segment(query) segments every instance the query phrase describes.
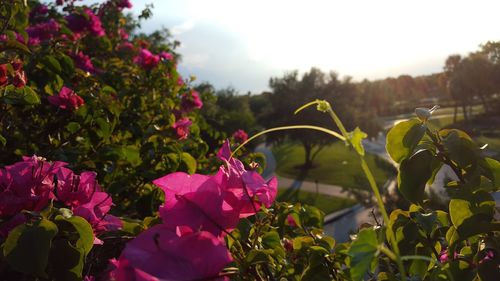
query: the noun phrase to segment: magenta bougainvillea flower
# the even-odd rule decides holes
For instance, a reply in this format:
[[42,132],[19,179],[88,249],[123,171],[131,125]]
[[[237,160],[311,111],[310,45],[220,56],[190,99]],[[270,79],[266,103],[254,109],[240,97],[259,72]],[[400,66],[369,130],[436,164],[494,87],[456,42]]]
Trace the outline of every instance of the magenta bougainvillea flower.
[[118,30],[120,38],[123,40],[127,40],[129,37],[129,35],[125,29],[121,28]]
[[197,109],[201,109],[203,105],[203,103],[201,100],[198,92],[194,90],[193,90],[189,93],[184,93],[181,97],[181,110],[185,112],[189,112],[197,108]]
[[12,66],[13,72],[14,73],[9,73],[7,64],[0,64],[0,86],[5,86],[9,84],[10,83],[16,87],[21,88],[25,86],[27,82],[27,78],[25,73],[23,69],[23,65],[22,61],[18,60],[15,60],[9,64]]
[[220,271],[233,259],[222,241],[209,232],[199,231],[194,232],[185,228],[181,231],[173,230],[163,225],[156,225],[141,234],[127,244],[119,260],[111,262],[115,268],[111,274],[111,280],[119,281],[138,280],[224,280],[219,275]]
[[235,132],[234,132],[232,136],[235,141],[235,142],[239,143],[243,143],[248,139],[248,135],[244,130],[240,129]]
[[144,48],[140,49],[139,54],[135,57],[134,57],[133,61],[144,69],[146,70],[150,70],[156,67],[160,61],[160,57],[157,55],[152,54],[149,50],[148,50]]
[[190,119],[186,118],[183,118],[178,120],[174,123],[173,127],[176,131],[177,135],[180,140],[187,139],[187,138],[189,134],[189,128],[192,124],[192,122]]
[[70,88],[64,87],[63,87],[57,96],[50,96],[47,98],[50,103],[57,106],[62,109],[71,111],[75,110],[84,104],[84,100],[79,96],[72,90]]
[[[122,227],[122,223],[120,219],[108,214],[112,205],[112,198],[106,193],[101,191],[101,188],[97,182],[95,172],[82,172],[81,175],[76,175],[69,169],[63,167],[58,169],[55,175],[57,180],[57,187],[55,192],[55,196],[58,201],[62,202],[73,211],[73,214],[82,217],[88,221],[92,227],[96,235],[106,231],[117,230]],[[95,244],[102,244],[102,241],[95,239]]]
[[101,20],[98,16],[94,14],[92,10],[86,7],[83,11],[84,15],[74,13],[67,16],[65,18],[67,22],[67,25],[70,30],[75,33],[79,33],[88,32],[96,36],[101,37],[105,35],[105,31],[102,26]]
[[8,84],[8,75],[7,64],[0,64],[0,86],[4,86]]
[[6,237],[11,229],[25,221],[25,216],[19,212],[23,210],[39,212],[47,207],[49,200],[54,200],[61,203],[66,207],[72,210],[74,215],[80,216],[87,220],[93,228],[96,235],[104,231],[121,229],[122,224],[120,219],[108,214],[112,204],[112,199],[107,193],[102,192],[96,180],[96,174],[92,172],[83,172],[79,175],[74,174],[71,170],[65,167],[67,164],[63,162],[48,162],[41,158],[35,156],[31,157],[23,157],[23,161],[7,166],[0,170],[0,219],[8,218],[0,226],[0,236]]
[[29,36],[28,45],[39,45],[41,42],[50,40],[54,38],[58,33],[60,29],[60,24],[56,21],[54,19],[50,19],[50,20],[46,22],[33,25],[27,28],[26,31]]
[[89,202],[95,193],[99,191],[100,188],[96,180],[96,174],[93,172],[84,172],[80,175],[74,174],[72,170],[62,167],[55,174],[57,181],[56,195],[58,200],[62,202],[67,206],[76,207]]
[[128,54],[131,53],[133,53],[135,48],[133,44],[129,42],[122,42],[124,43],[120,43],[117,47],[117,51]]
[[223,236],[235,228],[239,220],[239,208],[235,208],[225,203],[220,186],[214,177],[197,174],[191,175],[180,172],[167,175],[152,182],[161,188],[165,194],[165,203],[160,207],[159,212],[163,220],[165,225],[173,229],[178,226],[187,226],[192,229],[199,229],[207,231],[217,236]]
[[274,201],[277,194],[277,180],[273,176],[270,180],[266,181],[256,171],[247,171],[244,167],[243,163],[237,159],[231,157],[231,153],[229,141],[226,141],[218,153],[218,158],[226,163],[226,167],[221,167],[219,171],[220,175],[220,183],[225,194],[225,201],[233,207],[239,206],[240,210],[240,217],[246,217],[255,214],[262,204],[268,208]]
[[10,63],[14,71],[14,75],[11,82],[14,86],[18,88],[22,88],[26,85],[27,81],[27,78],[23,69],[23,62],[20,60],[14,60],[14,61]]
[[34,156],[32,157],[24,157],[22,161],[0,169],[0,217],[5,216],[11,216],[17,214],[22,210],[39,211],[45,207],[52,196],[53,184],[53,179],[54,175],[58,169],[67,164],[63,162],[58,162],[50,163],[40,158]]
[[159,279],[139,269],[132,266],[129,261],[125,258],[122,257],[118,260],[114,259],[110,260],[111,267],[111,271],[107,279],[114,281],[159,281]]
[[31,9],[30,14],[29,13],[30,20],[32,20],[37,17],[39,16],[43,16],[47,14],[49,10],[47,5],[41,4],[39,4],[39,5]]
[[117,7],[121,9],[126,8],[130,8],[128,9],[132,8],[132,3],[128,0],[118,0],[117,5]]
[[173,59],[173,55],[172,54],[168,52],[162,51],[159,55],[162,60],[171,60]]
[[81,50],[80,52],[77,53],[72,55],[71,56],[76,66],[77,67],[83,70],[88,72],[93,73],[95,72],[95,69],[93,65],[89,56],[84,54]]

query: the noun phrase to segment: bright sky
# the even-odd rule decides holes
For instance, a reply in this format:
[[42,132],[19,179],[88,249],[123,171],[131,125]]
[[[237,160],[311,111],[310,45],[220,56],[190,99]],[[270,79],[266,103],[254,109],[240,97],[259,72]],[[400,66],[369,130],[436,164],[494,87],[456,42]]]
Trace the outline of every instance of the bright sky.
[[169,28],[182,44],[177,51],[184,57],[179,69],[185,75],[196,75],[199,81],[208,81],[220,88],[231,85],[241,92],[251,91],[257,93],[267,89],[269,78],[283,75],[287,71],[293,70],[306,71],[315,65],[326,71],[335,70],[342,76],[347,75],[353,76],[355,80],[384,78],[388,76],[429,74],[440,71],[447,56],[456,53],[465,54],[477,50],[479,45],[489,40],[500,41],[500,0],[477,0],[473,1],[447,0],[434,1],[426,0],[413,1],[365,0],[312,0],[306,1],[284,0],[133,0],[133,12],[137,13],[148,3],[154,3],[153,18],[143,24],[143,28],[148,32],[163,26]]

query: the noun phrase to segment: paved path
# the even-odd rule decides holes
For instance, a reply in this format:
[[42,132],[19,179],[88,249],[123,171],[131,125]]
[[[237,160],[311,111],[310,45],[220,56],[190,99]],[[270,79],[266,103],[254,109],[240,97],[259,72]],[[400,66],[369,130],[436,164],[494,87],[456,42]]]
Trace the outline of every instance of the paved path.
[[[364,223],[375,223],[372,213],[372,208],[367,208],[360,204],[356,204],[355,206],[341,210],[332,214],[328,214],[325,219],[324,229],[327,234],[332,236],[340,243],[349,241],[351,233],[357,232],[359,226]],[[340,186],[313,182],[296,180],[284,177],[277,176],[280,188],[300,188],[301,190],[345,198],[351,198],[353,197]],[[276,163],[270,147],[260,144],[255,151],[263,153],[266,157],[266,168],[262,173],[265,178],[275,176],[274,172],[276,168]],[[366,150],[370,152],[375,148],[381,153],[380,147],[375,144]],[[382,152],[385,153],[385,146]]]

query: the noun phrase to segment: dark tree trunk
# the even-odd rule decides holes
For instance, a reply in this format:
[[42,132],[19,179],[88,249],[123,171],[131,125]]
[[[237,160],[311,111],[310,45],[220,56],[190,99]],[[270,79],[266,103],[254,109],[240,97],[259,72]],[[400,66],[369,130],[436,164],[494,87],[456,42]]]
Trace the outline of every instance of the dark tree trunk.
[[303,167],[306,169],[312,167],[312,161],[311,154],[312,146],[311,144],[307,142],[303,142],[303,144],[305,152],[305,156],[304,163]]
[[462,108],[465,122],[466,121],[468,120],[467,105],[465,102],[462,102]]
[[459,104],[455,101],[454,112],[453,121],[454,125],[457,121],[458,105]]

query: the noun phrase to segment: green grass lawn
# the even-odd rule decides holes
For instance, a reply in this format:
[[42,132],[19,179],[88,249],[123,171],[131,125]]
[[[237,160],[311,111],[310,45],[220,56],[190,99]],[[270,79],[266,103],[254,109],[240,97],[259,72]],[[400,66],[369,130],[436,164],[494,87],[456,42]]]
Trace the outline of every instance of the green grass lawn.
[[[315,167],[308,171],[305,179],[311,181],[317,181],[323,183],[337,185],[347,188],[361,189],[370,190],[369,186],[360,166],[359,159],[356,153],[352,151],[341,142],[337,142],[324,148],[318,155],[314,161]],[[304,163],[304,150],[302,146],[298,144],[286,143],[272,148],[277,162],[277,167],[276,171],[278,175],[294,179],[296,178],[300,171],[297,167]],[[390,164],[376,156],[367,153],[366,160],[380,188],[390,176],[395,175],[395,171]]]
[[282,188],[278,188],[278,201],[284,201],[293,203],[298,202],[316,207],[323,211],[326,215],[342,209],[350,207],[356,204],[356,201],[352,199],[336,197],[317,193],[304,191],[299,190],[297,194],[291,198],[281,198],[284,193],[285,193],[286,189]]
[[483,135],[483,136],[476,137],[475,140],[480,146],[485,144],[489,144],[486,148],[486,150],[493,154],[489,157],[492,157],[498,160],[500,160],[500,137],[488,137]]
[[[445,127],[453,124],[453,116],[447,116],[439,117],[441,116],[437,116],[435,117],[431,117],[427,122],[433,125],[435,129],[441,129]],[[457,121],[460,121],[464,119],[463,114],[457,114]]]

